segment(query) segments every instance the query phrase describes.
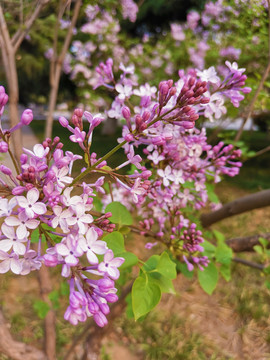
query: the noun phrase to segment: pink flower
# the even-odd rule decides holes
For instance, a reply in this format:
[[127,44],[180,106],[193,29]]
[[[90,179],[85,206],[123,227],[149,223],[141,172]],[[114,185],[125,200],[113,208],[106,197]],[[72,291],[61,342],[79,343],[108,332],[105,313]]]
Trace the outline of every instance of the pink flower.
[[38,189],[34,188],[33,188],[27,192],[26,198],[22,196],[17,196],[17,201],[19,206],[24,209],[24,211],[28,218],[32,219],[37,215],[41,215],[46,213],[47,209],[45,204],[41,202],[37,202],[37,199],[38,201],[40,195]]

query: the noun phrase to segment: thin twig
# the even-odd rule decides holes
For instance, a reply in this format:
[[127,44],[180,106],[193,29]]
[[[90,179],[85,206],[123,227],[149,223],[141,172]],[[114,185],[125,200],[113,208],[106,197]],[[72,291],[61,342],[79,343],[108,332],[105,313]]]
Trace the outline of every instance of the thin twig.
[[240,263],[247,266],[261,270],[261,271],[265,269],[266,267],[265,265],[249,261],[249,260],[244,259],[235,257],[234,259],[233,257],[233,261],[239,263]]

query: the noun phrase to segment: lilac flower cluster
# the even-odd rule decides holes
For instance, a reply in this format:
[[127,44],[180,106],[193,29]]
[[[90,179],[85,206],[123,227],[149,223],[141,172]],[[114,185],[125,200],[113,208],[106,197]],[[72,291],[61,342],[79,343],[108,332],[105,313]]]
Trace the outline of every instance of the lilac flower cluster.
[[[104,231],[111,232],[115,225],[109,223],[110,212],[95,218],[90,214],[93,207],[93,199],[97,192],[103,193],[104,176],[98,178],[95,183],[77,185],[76,189],[71,185],[74,180],[71,175],[74,161],[83,157],[74,154],[69,151],[63,152],[61,140],[57,137],[52,140],[48,138],[41,144],[36,144],[32,151],[24,148],[19,163],[13,158],[17,174],[13,174],[11,169],[0,164],[0,172],[2,173],[1,184],[0,214],[4,221],[1,226],[0,245],[0,273],[5,273],[10,270],[16,274],[25,275],[34,270],[39,270],[42,264],[51,267],[62,266],[62,276],[69,279],[70,287],[70,305],[65,314],[65,318],[75,325],[80,321],[84,321],[91,315],[99,326],[103,326],[107,324],[106,316],[109,312],[108,302],[115,302],[117,298],[114,282],[119,276],[118,268],[125,261],[121,257],[115,258],[112,250],[108,249],[106,242],[100,239]],[[64,117],[60,119],[60,123],[73,133],[70,137],[71,141],[76,142],[85,150],[89,145],[93,130],[103,120],[98,116],[93,116],[85,111],[84,115],[89,122],[89,130],[87,134],[83,131],[82,119],[83,111],[76,109],[72,117],[73,128]],[[30,123],[33,118],[32,110],[26,109],[22,115],[21,121],[16,128]],[[0,134],[9,151],[9,139],[12,132],[16,130],[15,127],[9,130],[1,129]],[[9,98],[1,86],[1,111]],[[36,235],[39,240],[37,250],[33,248],[31,240]],[[42,254],[41,239],[46,239],[47,246],[46,253]],[[91,274],[95,277],[100,276],[100,280],[88,278]],[[92,155],[90,161],[97,162]],[[103,261],[96,256],[103,255]]]
[[[239,99],[240,91],[244,93],[249,92],[244,86],[245,76],[239,70],[229,63],[231,71],[229,76],[222,81],[217,75],[214,67],[202,72],[192,69],[186,74],[179,70],[180,79],[175,83],[171,80],[159,82],[158,93],[147,84],[139,90],[135,88],[127,76],[122,76],[110,86],[105,76],[103,81],[105,86],[117,91],[111,110],[107,113],[119,119],[124,119],[126,123],[123,127],[123,137],[117,141],[123,144],[126,153],[129,160],[118,166],[115,171],[131,163],[142,171],[141,176],[137,178],[133,187],[129,185],[130,178],[136,175],[125,176],[125,181],[118,178],[113,186],[112,196],[130,209],[136,204],[138,214],[146,219],[142,226],[141,234],[145,234],[145,230],[150,231],[155,223],[160,228],[156,235],[170,247],[170,234],[173,235],[171,228],[176,227],[176,223],[183,221],[186,206],[191,205],[197,210],[206,205],[208,198],[206,187],[207,177],[212,176],[214,182],[220,181],[220,175],[225,174],[231,176],[238,174],[241,164],[237,159],[242,153],[238,150],[234,150],[231,145],[225,147],[222,142],[213,147],[208,144],[204,128],[200,131],[195,128],[195,123],[199,117],[207,111],[207,107],[211,104],[210,110],[216,112],[222,108],[226,95],[237,106],[235,98]],[[143,146],[143,151],[152,167],[152,175],[150,179],[147,173],[147,162],[143,163],[141,157],[135,154],[134,148]],[[140,97],[140,106],[135,107],[133,112],[129,105],[133,95]],[[201,267],[207,265],[206,259],[202,258],[201,262],[195,257],[194,263]],[[222,104],[216,102],[214,111],[213,102],[213,96],[223,98]],[[105,204],[109,202],[109,195],[103,199]],[[186,252],[191,248],[183,248]],[[143,178],[148,179],[142,183]]]

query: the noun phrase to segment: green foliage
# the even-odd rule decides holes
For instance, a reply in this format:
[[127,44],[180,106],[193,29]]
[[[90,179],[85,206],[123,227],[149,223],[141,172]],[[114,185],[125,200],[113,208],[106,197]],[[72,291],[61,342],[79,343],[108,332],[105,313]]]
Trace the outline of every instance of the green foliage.
[[213,262],[210,262],[206,268],[205,267],[203,271],[198,271],[198,279],[200,284],[202,288],[207,294],[211,295],[215,289],[217,285],[218,281],[218,270]]
[[117,224],[121,227],[123,225],[130,225],[134,222],[130,213],[126,208],[126,207],[119,202],[111,202],[110,204],[106,206],[105,212],[111,212],[112,214],[111,218],[110,216],[110,221],[113,223]]
[[39,318],[43,319],[45,318],[47,314],[50,309],[50,306],[45,302],[41,300],[36,300],[34,303],[33,307]]
[[170,258],[167,252],[163,252],[160,256],[156,255],[151,256],[143,266],[139,276],[135,281],[132,288],[132,309],[136,320],[145,315],[155,307],[159,303],[162,293],[175,293],[172,280],[176,278],[176,265]]
[[161,296],[161,290],[159,286],[153,281],[151,279],[147,274],[141,274],[135,281],[132,288],[132,304],[135,321],[150,311],[159,303]]

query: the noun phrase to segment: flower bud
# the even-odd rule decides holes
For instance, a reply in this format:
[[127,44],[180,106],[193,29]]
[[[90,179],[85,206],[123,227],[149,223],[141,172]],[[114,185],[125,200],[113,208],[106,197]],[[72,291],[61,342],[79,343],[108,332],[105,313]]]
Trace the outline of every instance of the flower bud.
[[7,167],[3,165],[0,165],[0,171],[4,174],[8,176],[10,176],[12,173],[11,169],[10,169]]
[[21,123],[24,125],[28,125],[32,122],[33,118],[33,113],[31,109],[27,109],[23,111],[21,118]]
[[129,120],[131,115],[130,109],[126,106],[125,105],[122,109],[122,113],[123,117],[127,120]]
[[60,123],[62,127],[67,127],[69,124],[68,120],[64,117],[62,115],[59,119],[59,123]]
[[7,152],[9,148],[8,145],[5,141],[0,141],[0,151],[1,153],[5,153]]

